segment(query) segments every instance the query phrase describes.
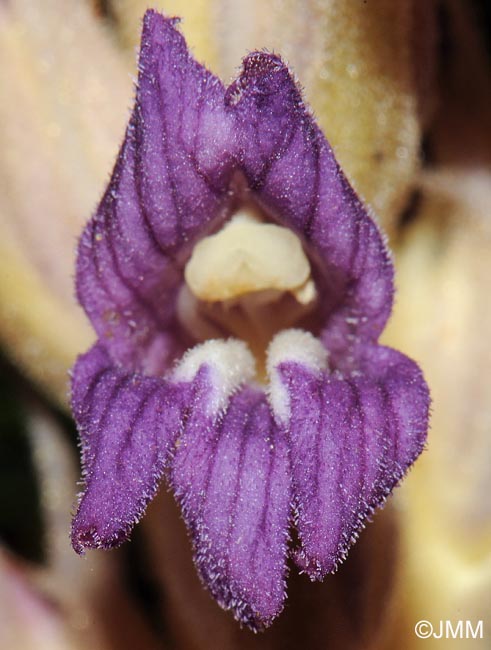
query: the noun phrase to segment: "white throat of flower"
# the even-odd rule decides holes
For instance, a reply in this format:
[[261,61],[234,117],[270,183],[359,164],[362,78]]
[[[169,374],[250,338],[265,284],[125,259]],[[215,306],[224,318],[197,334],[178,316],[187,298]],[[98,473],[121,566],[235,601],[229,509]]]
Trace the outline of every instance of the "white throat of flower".
[[290,229],[262,221],[256,213],[244,209],[239,212],[217,233],[203,239],[196,245],[184,271],[185,283],[178,298],[177,310],[180,321],[197,341],[235,336],[247,343],[256,359],[259,379],[265,379],[266,349],[275,334],[295,325],[312,312],[317,303],[317,293],[311,274],[311,267],[300,240]]

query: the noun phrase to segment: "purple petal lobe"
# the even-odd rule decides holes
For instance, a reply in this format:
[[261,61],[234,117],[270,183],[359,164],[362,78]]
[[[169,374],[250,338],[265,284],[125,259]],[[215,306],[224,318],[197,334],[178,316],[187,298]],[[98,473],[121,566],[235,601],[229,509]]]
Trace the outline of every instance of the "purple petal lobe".
[[100,343],[79,359],[73,371],[72,386],[72,406],[81,439],[85,486],[72,527],[72,545],[79,554],[86,548],[107,548],[117,546],[128,538],[129,533],[156,492],[159,481],[179,430],[181,411],[181,401],[186,395],[185,387],[172,384],[161,379],[132,375],[114,367]]
[[344,348],[348,335],[374,341],[382,330],[391,310],[393,291],[393,269],[382,237],[341,170],[327,141],[304,104],[300,93],[290,73],[279,57],[263,52],[254,52],[245,59],[241,76],[227,91],[226,101],[233,106],[240,140],[240,158],[247,178],[258,199],[281,223],[294,229],[303,239],[314,259],[318,259],[317,282],[322,291],[327,326],[324,336],[329,349]]
[[172,21],[150,10],[144,20],[135,106],[108,188],[94,216],[87,226],[80,242],[77,266],[77,289],[79,299],[113,358],[130,367],[152,373],[160,372],[179,351],[172,329],[175,299],[186,255],[198,236],[203,236],[226,207],[233,146],[230,119],[224,105],[224,89],[220,81],[190,57],[184,40]]
[[209,365],[201,368],[193,385],[194,392],[183,431],[178,441],[173,463],[172,484],[193,539],[196,564],[202,579],[222,607],[232,610],[236,618],[255,630],[267,625],[281,612],[285,595],[285,565],[290,506],[290,485],[288,451],[285,435],[276,427],[263,392],[247,386],[232,395],[226,408],[213,417],[207,404],[213,389],[213,375]]
[[373,511],[382,504],[423,449],[427,431],[429,400],[427,387],[416,364],[396,351],[384,347],[366,346],[358,363],[358,371],[347,376],[327,371],[317,372],[305,365],[284,361],[277,369],[289,396],[289,439],[291,450],[294,498],[297,512],[297,523],[301,547],[296,554],[296,562],[314,579],[320,579],[337,568]]
[[[329,145],[305,105],[293,77],[279,57],[258,51],[245,58],[240,77],[228,88],[191,57],[175,22],[151,10],[145,14],[135,104],[108,188],[80,240],[77,263],[77,294],[97,333],[100,342],[76,362],[72,382],[72,407],[81,438],[85,485],[73,523],[72,542],[75,549],[114,547],[126,539],[154,494],[165,471],[190,529],[199,575],[220,604],[253,630],[268,626],[284,607],[288,532],[293,506],[299,541],[294,561],[314,579],[336,569],[372,512],[380,506],[423,449],[428,423],[429,393],[417,365],[396,351],[375,345],[393,306],[393,268],[381,234],[341,170]],[[310,325],[319,337],[298,329],[280,332],[269,345],[266,364],[270,382],[266,392],[252,384],[256,375],[254,358],[243,341],[212,339],[187,351],[191,341],[178,320],[176,304],[184,281],[183,270],[197,240],[213,232],[238,209],[256,202],[268,218],[296,231],[309,255],[319,308]],[[170,363],[183,355],[171,372]]]

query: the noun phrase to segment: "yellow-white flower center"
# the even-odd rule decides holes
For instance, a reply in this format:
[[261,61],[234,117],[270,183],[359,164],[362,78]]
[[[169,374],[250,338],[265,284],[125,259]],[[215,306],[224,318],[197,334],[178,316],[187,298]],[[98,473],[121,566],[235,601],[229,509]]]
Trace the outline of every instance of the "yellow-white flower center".
[[259,376],[265,378],[266,348],[277,332],[301,323],[314,310],[317,294],[311,274],[311,266],[298,237],[289,229],[270,223],[263,222],[258,215],[249,210],[241,210],[219,232],[203,239],[196,245],[184,271],[185,283],[178,298],[177,309],[180,321],[197,341],[235,336],[246,342],[255,357]]
[[310,265],[299,239],[291,230],[274,224],[262,222],[248,210],[237,213],[218,233],[203,239],[197,244],[185,269],[185,280],[192,293],[199,299],[209,302],[229,300],[247,294],[260,291],[271,290],[291,293],[300,304],[307,304],[315,298],[315,286],[310,276]]

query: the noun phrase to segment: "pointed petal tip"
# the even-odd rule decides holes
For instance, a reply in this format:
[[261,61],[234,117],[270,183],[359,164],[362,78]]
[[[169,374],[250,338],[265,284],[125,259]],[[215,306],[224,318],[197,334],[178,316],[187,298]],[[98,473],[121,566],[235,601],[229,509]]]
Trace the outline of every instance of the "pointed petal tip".
[[161,13],[154,9],[148,9],[143,16],[141,39],[141,53],[148,48],[151,50],[154,45],[167,45],[173,36],[181,39],[184,49],[188,50],[183,37],[178,27],[182,19],[175,17],[169,17]]
[[173,28],[178,25],[181,21],[181,17],[169,17],[163,14],[157,10],[150,8],[145,11],[143,18],[143,30],[158,29],[169,27]]
[[307,551],[304,545],[292,550],[292,558],[301,573],[305,573],[312,582],[321,582],[330,574],[335,574],[346,560],[351,549],[358,540],[362,532],[373,519],[377,512],[385,507],[386,502],[393,492],[401,483],[417,459],[424,449],[424,442],[408,467],[400,468],[398,472],[394,473],[392,486],[388,486],[381,492],[377,501],[370,504],[366,504],[366,508],[358,516],[356,527],[351,531],[350,536],[346,536],[344,541],[334,556],[328,557]]
[[264,602],[254,605],[251,601],[250,594],[243,594],[238,586],[233,584],[220,568],[216,566],[211,571],[209,559],[198,554],[195,559],[200,579],[204,587],[209,589],[219,605],[225,610],[231,612],[235,620],[239,623],[241,627],[245,627],[255,633],[262,632],[270,627],[283,610],[286,598],[286,581],[283,585],[283,596],[279,599],[271,598],[269,603]]
[[276,72],[287,67],[279,55],[264,50],[262,51],[255,51],[251,52],[244,57],[242,61],[242,73],[246,76],[261,76],[270,72]]
[[71,540],[72,546],[76,553],[81,556],[85,555],[86,550],[95,550],[99,549],[108,550],[119,546],[129,540],[131,528],[127,528],[106,534],[100,531],[98,526],[93,524],[81,524],[77,521],[78,515],[74,519],[72,529]]
[[272,94],[282,86],[292,75],[284,61],[278,55],[265,51],[253,51],[243,58],[241,70],[239,76],[231,83],[227,89],[225,97],[225,104],[231,106],[235,105],[241,100],[243,91],[247,90],[247,95],[249,100],[253,100],[257,97],[264,95]]

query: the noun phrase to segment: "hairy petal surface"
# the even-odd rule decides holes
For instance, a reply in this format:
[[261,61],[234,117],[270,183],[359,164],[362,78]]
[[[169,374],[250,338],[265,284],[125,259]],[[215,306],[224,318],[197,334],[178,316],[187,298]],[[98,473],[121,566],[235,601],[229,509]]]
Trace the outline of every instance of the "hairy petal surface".
[[[428,392],[420,372],[414,363],[395,351],[375,345],[391,311],[393,295],[393,268],[381,234],[342,172],[329,145],[304,104],[295,81],[279,57],[259,51],[246,57],[240,77],[227,89],[191,57],[175,22],[148,10],[144,20],[136,101],[109,187],[80,241],[77,272],[77,293],[99,336],[99,344],[77,362],[73,379],[73,407],[81,435],[86,485],[73,526],[73,545],[79,553],[86,547],[111,547],[121,542],[141,515],[166,469],[193,541],[198,573],[220,605],[253,630],[268,626],[284,604],[288,534],[293,502],[300,543],[294,559],[314,579],[334,570],[370,515],[383,501],[421,451],[427,430]],[[234,211],[257,202],[267,216],[298,233],[309,255],[320,308],[311,325],[320,338],[301,330],[282,331],[269,346],[266,363],[270,381],[267,393],[250,383],[255,377],[254,359],[243,341],[210,340],[189,350],[164,380],[163,373],[190,343],[177,318],[176,302],[183,280],[183,269],[199,239],[215,231]]]
[[173,319],[175,297],[186,255],[198,236],[203,236],[212,223],[225,209],[231,161],[231,123],[224,106],[224,89],[220,81],[190,57],[184,38],[174,26],[175,22],[149,10],[144,20],[135,106],[108,188],[94,216],[85,229],[80,243],[77,270],[77,289],[79,298],[100,337],[105,339],[110,354],[121,363],[153,373],[161,371],[176,351],[175,336],[168,331]]
[[213,388],[209,387],[213,380],[205,365],[194,384],[196,392],[190,404],[185,424],[174,456],[171,481],[193,539],[197,567],[203,581],[222,607],[232,610],[236,618],[253,629],[258,629],[270,623],[281,611],[285,597],[286,549],[291,497],[287,438],[276,426],[263,392],[248,386],[233,394],[225,410],[210,413],[202,407]]
[[240,139],[240,159],[250,186],[261,203],[281,223],[295,230],[303,239],[317,264],[316,280],[323,291],[323,307],[328,320],[324,337],[330,348],[343,348],[349,338],[375,340],[382,330],[391,311],[393,292],[393,268],[381,234],[342,172],[327,141],[304,104],[294,79],[279,57],[263,52],[254,52],[245,58],[241,75],[227,90],[226,100],[233,108]]
[[284,361],[276,369],[287,392],[289,413],[288,428],[292,462],[293,488],[299,535],[301,545],[295,555],[296,563],[314,579],[320,579],[335,570],[375,509],[382,505],[388,495],[401,479],[423,449],[428,425],[429,396],[426,385],[416,364],[398,352],[381,346],[366,346],[361,352],[357,371],[348,376],[327,371],[320,372],[295,362]]
[[186,387],[159,379],[130,374],[113,366],[106,351],[99,343],[78,360],[73,370],[72,385],[72,406],[81,439],[85,486],[72,527],[72,544],[79,554],[86,548],[110,548],[118,545],[127,539],[133,526],[137,522],[156,491],[171,448],[178,434],[183,401],[186,396]]

